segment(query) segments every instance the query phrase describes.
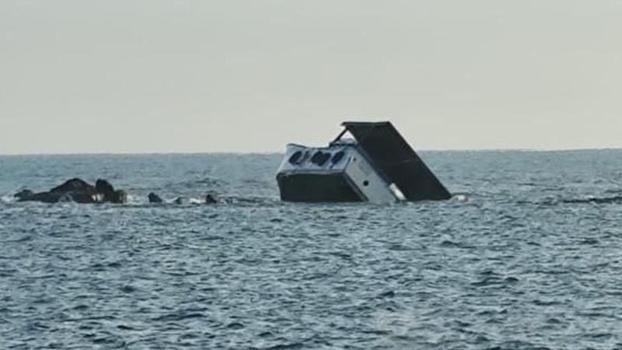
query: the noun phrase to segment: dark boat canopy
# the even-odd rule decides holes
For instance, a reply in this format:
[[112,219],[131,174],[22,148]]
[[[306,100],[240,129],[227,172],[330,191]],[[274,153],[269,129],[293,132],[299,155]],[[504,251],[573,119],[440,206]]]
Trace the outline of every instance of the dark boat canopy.
[[335,141],[339,140],[348,131],[356,140],[360,147],[389,183],[395,183],[409,201],[430,200],[445,200],[451,197],[450,193],[430,170],[390,122],[345,122],[341,125],[346,128]]

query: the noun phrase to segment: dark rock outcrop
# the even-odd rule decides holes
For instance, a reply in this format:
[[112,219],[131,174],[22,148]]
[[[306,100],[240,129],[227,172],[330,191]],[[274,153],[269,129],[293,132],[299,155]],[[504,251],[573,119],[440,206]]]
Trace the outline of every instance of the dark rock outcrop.
[[54,188],[47,192],[34,193],[28,190],[24,190],[14,195],[20,201],[34,201],[47,203],[70,202],[82,203],[86,204],[91,203],[100,203],[105,202],[121,204],[127,202],[127,195],[123,190],[115,191],[113,186],[105,180],[97,180],[96,186],[94,186],[79,178],[75,178],[65,182],[61,185]]
[[148,197],[149,203],[162,203],[164,202],[163,199],[156,194],[152,192],[153,193],[149,193]]
[[35,194],[33,191],[26,189],[23,190],[15,194],[14,197],[21,201],[23,199],[28,198],[34,195]]
[[128,197],[127,193],[123,190],[118,190],[114,191],[110,200],[111,203],[120,204],[122,204],[127,203]]
[[205,198],[205,204],[214,204],[218,203],[217,199],[211,194],[207,194]]
[[97,193],[99,193],[103,195],[103,200],[106,202],[111,202],[116,203],[115,189],[114,188],[108,181],[102,179],[98,179],[95,186]]
[[96,187],[79,178],[76,178],[69,180],[64,183],[63,184],[52,189],[49,192],[59,193],[78,192],[93,194],[97,193]]

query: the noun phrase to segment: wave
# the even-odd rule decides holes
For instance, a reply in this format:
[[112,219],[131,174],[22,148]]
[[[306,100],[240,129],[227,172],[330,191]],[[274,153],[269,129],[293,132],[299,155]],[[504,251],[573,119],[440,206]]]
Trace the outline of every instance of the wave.
[[567,199],[561,200],[562,203],[575,204],[622,204],[622,196],[613,196],[611,197],[591,197],[575,199]]

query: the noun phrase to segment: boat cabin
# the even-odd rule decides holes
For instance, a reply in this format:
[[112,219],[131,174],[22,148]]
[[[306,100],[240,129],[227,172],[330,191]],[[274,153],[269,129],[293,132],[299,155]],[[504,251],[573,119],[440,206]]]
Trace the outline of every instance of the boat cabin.
[[287,145],[286,153],[277,174],[277,180],[282,200],[294,202],[355,202],[366,201],[376,203],[391,203],[399,201],[446,200],[452,196],[449,192],[430,170],[390,122],[343,122],[344,130],[326,147],[310,147],[294,144]]

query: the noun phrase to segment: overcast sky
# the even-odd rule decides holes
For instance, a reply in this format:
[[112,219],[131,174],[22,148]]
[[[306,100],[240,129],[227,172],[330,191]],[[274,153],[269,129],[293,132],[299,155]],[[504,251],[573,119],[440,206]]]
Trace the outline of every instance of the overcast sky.
[[453,0],[405,1],[349,0],[228,0],[224,1],[124,0],[89,1],[85,0],[0,0],[0,153],[179,152],[281,152],[288,141],[322,146],[338,132],[341,120],[392,120],[417,149],[556,149],[622,147],[622,0]]

